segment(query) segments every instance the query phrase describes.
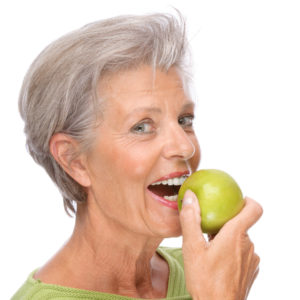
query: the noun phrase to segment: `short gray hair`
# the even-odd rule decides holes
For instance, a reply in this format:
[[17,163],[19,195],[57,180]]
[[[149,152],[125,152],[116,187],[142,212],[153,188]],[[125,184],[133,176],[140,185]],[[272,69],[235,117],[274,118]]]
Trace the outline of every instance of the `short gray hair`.
[[186,36],[185,23],[180,13],[178,18],[170,14],[159,13],[139,16],[127,15],[98,21],[87,25],[64,36],[52,43],[42,51],[29,68],[24,80],[19,99],[19,111],[25,123],[26,144],[28,151],[37,163],[43,166],[58,187],[63,197],[65,210],[69,214],[76,211],[75,203],[85,201],[87,196],[84,188],[71,178],[55,160],[50,152],[49,143],[52,136],[56,133],[64,133],[77,140],[81,147],[82,151],[88,150],[93,140],[93,131],[101,115],[101,98],[99,94],[99,82],[106,74],[134,68],[144,64],[166,71],[173,66],[177,67],[182,74],[186,73],[187,41]]

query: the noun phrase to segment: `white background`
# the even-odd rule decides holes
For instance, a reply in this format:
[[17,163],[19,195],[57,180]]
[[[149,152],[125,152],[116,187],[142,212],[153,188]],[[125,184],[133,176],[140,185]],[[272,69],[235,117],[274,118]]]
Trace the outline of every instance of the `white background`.
[[[201,168],[216,168],[225,170],[237,180],[245,194],[259,201],[264,208],[264,216],[249,233],[261,258],[260,273],[248,299],[300,299],[299,282],[300,255],[299,238],[300,221],[299,216],[300,204],[299,187],[300,147],[299,143],[300,61],[300,1],[276,0],[229,1],[223,0],[199,1],[129,1],[93,1],[39,0],[15,1],[1,1],[0,8],[0,53],[0,80],[1,164],[0,271],[1,299],[8,299],[23,282],[31,271],[44,263],[64,242],[71,233],[74,220],[65,215],[60,195],[44,171],[34,163],[25,150],[24,143],[23,126],[17,110],[17,99],[22,80],[30,63],[47,44],[62,35],[87,23],[100,19],[126,13],[146,13],[160,11],[165,12],[172,11],[171,6],[178,8],[186,17],[194,60],[195,84],[198,96],[198,103],[196,129],[202,150]],[[166,245],[181,246],[181,239],[165,240]]]

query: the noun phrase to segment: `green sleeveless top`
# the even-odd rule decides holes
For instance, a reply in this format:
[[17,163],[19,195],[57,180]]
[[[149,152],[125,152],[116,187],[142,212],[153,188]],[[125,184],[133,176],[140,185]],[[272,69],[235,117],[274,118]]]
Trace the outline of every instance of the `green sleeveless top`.
[[[39,280],[33,279],[34,271],[30,275],[26,281],[11,299],[12,300],[66,300],[76,299],[79,300],[125,300],[140,299],[130,297],[98,292],[66,287],[57,285],[43,283]],[[186,289],[184,276],[182,252],[180,248],[158,247],[157,252],[168,262],[169,268],[169,275],[167,297],[163,299],[182,300],[192,300]]]

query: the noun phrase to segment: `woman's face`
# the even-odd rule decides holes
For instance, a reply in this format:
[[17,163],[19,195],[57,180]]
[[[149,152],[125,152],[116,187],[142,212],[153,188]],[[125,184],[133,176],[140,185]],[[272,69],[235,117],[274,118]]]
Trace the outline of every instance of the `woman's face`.
[[[181,180],[197,168],[200,158],[200,149],[192,125],[194,110],[194,104],[183,89],[182,82],[175,68],[172,68],[166,73],[156,69],[155,76],[150,66],[143,66],[138,69],[121,72],[108,77],[100,84],[101,95],[105,102],[103,121],[97,129],[97,137],[95,145],[88,155],[88,172],[91,184],[88,190],[88,201],[95,201],[102,215],[110,222],[120,225],[128,230],[150,236],[161,237],[177,236],[181,234],[177,204],[173,196],[177,191]],[[165,186],[162,181],[168,182]]]

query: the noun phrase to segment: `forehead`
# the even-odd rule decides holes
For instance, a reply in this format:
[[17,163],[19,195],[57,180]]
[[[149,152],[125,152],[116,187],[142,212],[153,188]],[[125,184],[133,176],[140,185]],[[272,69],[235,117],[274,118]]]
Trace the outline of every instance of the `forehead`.
[[143,102],[145,103],[150,101],[153,102],[157,101],[160,102],[167,98],[179,99],[187,101],[190,100],[187,92],[184,88],[184,85],[181,77],[178,71],[175,67],[170,68],[166,73],[158,69],[154,70],[149,66],[142,66],[137,69],[119,72],[111,75],[107,75],[99,84],[99,91],[100,95],[103,100],[110,100],[107,102],[116,102],[120,105],[125,102],[128,106],[131,102],[133,106]]

